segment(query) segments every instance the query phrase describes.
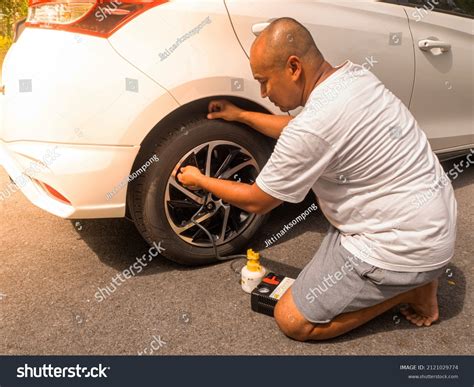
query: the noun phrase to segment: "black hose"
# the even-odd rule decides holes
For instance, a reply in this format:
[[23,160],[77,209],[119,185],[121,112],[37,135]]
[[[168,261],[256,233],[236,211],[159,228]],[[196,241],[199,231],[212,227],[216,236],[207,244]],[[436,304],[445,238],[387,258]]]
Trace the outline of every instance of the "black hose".
[[211,242],[212,243],[215,254],[216,259],[221,261],[225,261],[230,260],[242,258],[247,259],[247,256],[243,254],[239,254],[227,256],[221,256],[218,252],[216,244],[214,239],[211,233],[203,226],[195,221],[195,217],[202,211],[205,206],[205,202],[200,208],[193,216],[191,219],[191,222],[205,232]]

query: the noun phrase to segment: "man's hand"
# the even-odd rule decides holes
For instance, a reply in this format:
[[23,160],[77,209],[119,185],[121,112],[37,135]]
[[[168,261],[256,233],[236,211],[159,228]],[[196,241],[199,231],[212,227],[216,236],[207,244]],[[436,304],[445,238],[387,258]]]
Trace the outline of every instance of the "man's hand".
[[178,181],[182,184],[191,188],[201,187],[200,183],[201,183],[203,175],[197,167],[191,166],[186,166],[181,168],[177,176]]
[[208,107],[209,113],[207,116],[208,119],[216,119],[220,118],[229,121],[238,121],[239,117],[243,110],[239,108],[230,102],[222,99],[223,100],[214,100],[210,102]]
[[271,196],[260,189],[256,183],[249,184],[209,177],[201,173],[199,169],[193,166],[187,166],[180,169],[177,177],[178,181],[190,188],[201,188],[206,191],[211,193],[228,203],[251,213],[265,214],[283,202]]
[[226,100],[222,99],[220,100],[213,100],[209,103],[208,108],[209,112],[207,116],[208,119],[216,119],[220,118],[229,121],[237,121],[253,128],[259,132],[269,137],[277,139],[280,135],[282,131],[293,117],[286,115],[275,115],[263,113],[243,110]]

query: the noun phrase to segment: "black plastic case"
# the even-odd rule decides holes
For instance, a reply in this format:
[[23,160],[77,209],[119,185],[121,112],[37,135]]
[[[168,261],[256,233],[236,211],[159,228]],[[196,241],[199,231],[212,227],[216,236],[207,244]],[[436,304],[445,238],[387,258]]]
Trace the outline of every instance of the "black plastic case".
[[274,315],[274,309],[276,304],[286,291],[290,287],[294,281],[294,279],[280,275],[271,272],[264,277],[262,281],[251,293],[251,307],[253,311],[273,317]]

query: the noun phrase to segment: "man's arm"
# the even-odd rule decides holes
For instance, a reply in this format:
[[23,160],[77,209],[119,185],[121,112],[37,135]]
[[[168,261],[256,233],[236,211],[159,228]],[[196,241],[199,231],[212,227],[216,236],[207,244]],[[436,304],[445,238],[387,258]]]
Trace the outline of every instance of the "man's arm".
[[287,115],[275,115],[243,110],[226,100],[214,100],[209,103],[209,113],[207,116],[208,119],[216,119],[220,118],[229,121],[236,121],[247,125],[267,136],[277,139],[280,135],[282,131],[294,117]]
[[178,180],[184,185],[189,186],[197,186],[211,193],[232,205],[251,213],[262,214],[267,213],[282,203],[282,201],[271,196],[260,189],[257,184],[248,184],[232,181],[214,178],[204,175],[194,166],[181,167],[181,172],[177,176]]
[[263,134],[267,136],[275,139],[279,138],[282,131],[294,117],[286,115],[274,115],[257,112],[247,111],[242,111],[238,117],[239,122],[243,123],[253,128]]

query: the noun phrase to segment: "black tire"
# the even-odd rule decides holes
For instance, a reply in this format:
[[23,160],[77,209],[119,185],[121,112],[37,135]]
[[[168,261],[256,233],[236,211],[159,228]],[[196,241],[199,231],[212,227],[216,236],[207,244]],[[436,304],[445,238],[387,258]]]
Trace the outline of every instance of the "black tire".
[[[165,195],[170,193],[173,188],[167,188],[172,171],[181,159],[189,152],[202,144],[213,141],[221,141],[234,143],[246,150],[253,158],[261,171],[271,153],[271,146],[265,137],[252,129],[240,124],[221,120],[209,120],[205,118],[199,118],[178,127],[163,138],[154,138],[153,144],[149,144],[143,151],[134,166],[134,171],[155,154],[160,158],[158,162],[152,163],[140,177],[130,183],[127,200],[130,214],[137,228],[146,241],[150,244],[162,242],[161,246],[166,249],[162,254],[167,258],[178,263],[190,265],[199,265],[211,263],[216,261],[214,250],[207,237],[208,246],[197,246],[183,239],[172,228],[173,219],[169,214],[170,208],[165,205]],[[225,244],[227,227],[222,227],[224,231],[224,242],[218,246],[218,251],[221,256],[229,255],[241,252],[243,248],[247,247],[252,238],[265,221],[268,216],[256,215],[247,219],[248,223],[240,232],[229,232],[229,241]],[[240,211],[233,207],[231,211]]]

